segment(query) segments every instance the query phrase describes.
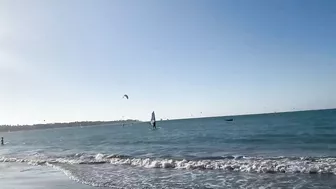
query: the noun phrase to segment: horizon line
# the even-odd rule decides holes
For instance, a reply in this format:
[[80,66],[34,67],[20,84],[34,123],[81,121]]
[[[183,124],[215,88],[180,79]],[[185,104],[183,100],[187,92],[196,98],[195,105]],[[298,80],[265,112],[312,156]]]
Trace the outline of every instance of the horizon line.
[[[292,110],[286,111],[282,111],[276,112],[278,111],[270,112],[253,113],[241,114],[236,114],[224,115],[216,116],[200,117],[182,118],[173,119],[169,119],[169,121],[174,120],[181,120],[196,119],[211,118],[228,117],[232,117],[247,116],[262,115],[269,114],[273,114],[290,113],[298,112],[315,111],[319,111],[332,110],[336,110],[336,106],[335,108],[315,109],[310,109],[298,110],[290,111]],[[164,121],[168,121],[166,120],[161,120]]]
[[[251,113],[243,114],[236,114],[222,115],[216,116],[196,117],[176,118],[168,119],[160,119],[156,121],[174,121],[179,120],[198,119],[214,118],[225,117],[229,117],[248,116],[259,115],[272,114],[291,113],[296,112],[315,111],[332,110],[336,110],[336,106],[335,108],[315,109],[296,110],[292,111],[291,110],[287,111],[282,111],[276,112],[278,111],[270,112]],[[62,124],[81,123],[85,123],[92,122],[90,123],[99,122],[105,123],[108,122],[123,122],[128,121],[145,122],[149,122],[149,120],[131,119],[132,118],[125,120],[103,120],[87,121],[89,120],[83,121],[79,121],[59,122],[47,123],[27,124],[0,124],[0,127],[7,126],[30,126],[43,125],[58,124]]]

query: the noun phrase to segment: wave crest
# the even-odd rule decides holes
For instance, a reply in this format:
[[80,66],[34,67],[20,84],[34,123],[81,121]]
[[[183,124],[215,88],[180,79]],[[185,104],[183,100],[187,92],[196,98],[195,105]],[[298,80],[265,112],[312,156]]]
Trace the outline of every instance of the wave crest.
[[132,166],[148,168],[180,169],[218,170],[244,172],[269,173],[297,173],[320,174],[336,174],[336,157],[321,157],[317,158],[311,157],[302,157],[298,158],[288,157],[279,157],[267,158],[255,157],[231,156],[219,158],[220,157],[197,160],[193,160],[165,158],[139,158],[122,155],[114,155],[98,154],[94,155],[82,154],[69,155],[69,156],[53,158],[26,158],[28,159],[4,157],[0,158],[0,162],[25,162],[32,165],[63,164],[110,164],[122,166]]

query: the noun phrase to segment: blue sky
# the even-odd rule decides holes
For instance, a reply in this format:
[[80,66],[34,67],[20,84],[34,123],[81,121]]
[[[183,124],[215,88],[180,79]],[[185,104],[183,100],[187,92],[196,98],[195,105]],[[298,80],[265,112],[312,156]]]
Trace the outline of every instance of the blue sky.
[[[336,1],[298,0],[262,0],[250,1],[246,0],[204,1],[197,0],[173,1],[146,0],[142,1],[92,0],[29,0],[25,1],[11,0],[1,0],[0,8],[0,124],[14,124],[67,121],[84,120],[111,120],[124,118],[149,119],[151,111],[155,110],[158,118],[185,118],[193,116],[212,116],[310,109],[336,108]],[[121,99],[125,93],[131,96],[129,100]]]

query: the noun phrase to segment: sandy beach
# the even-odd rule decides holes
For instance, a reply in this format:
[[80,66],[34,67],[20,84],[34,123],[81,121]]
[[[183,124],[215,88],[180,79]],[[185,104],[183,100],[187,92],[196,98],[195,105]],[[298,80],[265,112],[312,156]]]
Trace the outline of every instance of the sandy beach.
[[62,173],[50,167],[44,166],[36,166],[28,165],[24,163],[0,163],[0,183],[1,189],[46,189],[44,188],[53,189],[93,189],[93,188],[97,189],[97,187],[92,187],[87,185],[81,184],[71,180]]

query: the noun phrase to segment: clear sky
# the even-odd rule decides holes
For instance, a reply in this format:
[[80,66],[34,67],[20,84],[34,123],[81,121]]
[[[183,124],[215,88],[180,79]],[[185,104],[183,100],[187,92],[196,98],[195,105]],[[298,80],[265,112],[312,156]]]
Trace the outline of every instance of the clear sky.
[[[149,119],[151,112],[155,109],[158,118],[184,118],[194,116],[212,116],[310,109],[336,108],[336,1],[328,0],[201,0],[169,0],[165,1],[155,0],[132,1],[122,0],[0,0],[0,124],[15,124],[68,121],[83,120],[111,120],[125,118],[131,118],[145,120]],[[123,94],[129,94],[130,100],[122,99]]]

